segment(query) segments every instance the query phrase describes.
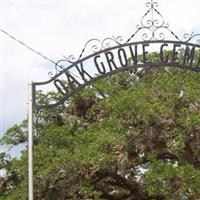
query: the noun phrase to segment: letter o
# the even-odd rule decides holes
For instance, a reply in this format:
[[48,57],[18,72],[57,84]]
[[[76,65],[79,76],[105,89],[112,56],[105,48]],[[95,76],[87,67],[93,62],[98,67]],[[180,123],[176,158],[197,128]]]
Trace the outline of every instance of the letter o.
[[118,49],[118,56],[120,64],[120,65],[124,67],[128,65],[128,59],[126,53],[126,52],[123,48],[119,48],[121,49]]

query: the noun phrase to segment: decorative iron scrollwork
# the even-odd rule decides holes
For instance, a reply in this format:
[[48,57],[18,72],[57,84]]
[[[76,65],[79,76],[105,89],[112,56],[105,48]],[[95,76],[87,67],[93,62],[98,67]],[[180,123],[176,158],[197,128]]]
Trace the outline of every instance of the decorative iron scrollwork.
[[196,34],[193,32],[190,34],[186,34],[188,33],[184,34],[183,38],[184,36],[185,42],[190,42],[194,40],[195,39],[197,40],[195,42],[198,44],[200,44],[200,34]]
[[142,35],[142,40],[146,41],[157,40],[164,40],[166,37],[164,30],[170,33],[179,40],[178,36],[173,33],[169,28],[169,24],[165,22],[164,18],[160,12],[156,9],[158,6],[158,2],[155,2],[152,0],[151,1],[146,3],[146,6],[148,10],[146,12],[143,16],[141,20],[139,25],[136,26],[136,32],[133,34],[131,36],[127,41],[128,42],[130,42],[138,33],[143,31]]
[[53,72],[51,70],[48,74],[49,77],[52,78],[58,73],[62,71],[67,68],[68,65],[69,67],[69,62],[65,59],[61,59],[63,60],[59,60],[55,65],[55,70],[57,71]]
[[161,40],[161,41],[166,39],[168,34],[170,39],[170,37],[174,37],[177,41],[184,42],[188,43],[193,41],[197,38],[195,42],[196,44],[200,44],[200,34],[195,34],[193,33],[189,34],[185,34],[183,35],[183,39],[181,39],[169,28],[169,24],[165,22],[163,15],[158,11],[158,3],[153,0],[152,0],[148,2],[147,1],[146,6],[147,10],[143,16],[142,17],[140,22],[141,23],[136,26],[136,30],[129,38],[125,40],[122,36],[114,37],[114,36],[103,39],[105,40],[93,39],[89,40],[84,46],[79,56],[77,57],[73,55],[68,56],[61,60],[56,63],[55,68],[56,72],[55,73],[51,72],[49,72],[49,77],[53,77],[56,74],[63,70],[68,66],[75,63],[82,59],[83,56],[88,50],[89,52],[88,56],[92,53],[96,53],[101,51],[115,46],[118,45],[118,46],[127,44],[131,42],[133,42],[137,35],[138,36],[144,41]]

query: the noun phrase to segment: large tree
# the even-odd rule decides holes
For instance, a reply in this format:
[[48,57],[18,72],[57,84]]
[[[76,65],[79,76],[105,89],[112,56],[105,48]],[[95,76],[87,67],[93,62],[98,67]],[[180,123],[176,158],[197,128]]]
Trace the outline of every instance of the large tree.
[[[182,199],[195,200],[200,199],[200,74],[180,69],[165,68],[153,70],[140,70],[136,72],[123,72],[99,81],[92,86],[86,88],[69,100],[65,106],[51,110],[43,110],[36,114],[40,116],[35,127],[36,132],[34,136],[34,192],[35,200],[63,200],[67,199],[76,200],[124,200],[175,200]],[[0,179],[0,200],[27,200],[27,173],[27,150],[25,149],[19,158],[11,158],[4,153],[0,153],[0,168],[4,170],[4,174]],[[27,124],[25,120],[22,124],[11,127],[1,140],[1,144],[12,145],[27,144]],[[46,95],[40,94],[40,101],[52,101],[58,94],[50,93]]]

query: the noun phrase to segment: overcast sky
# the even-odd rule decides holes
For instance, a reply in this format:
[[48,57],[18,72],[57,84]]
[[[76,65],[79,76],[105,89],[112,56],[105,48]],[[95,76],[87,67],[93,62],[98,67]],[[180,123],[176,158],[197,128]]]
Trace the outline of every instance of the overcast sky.
[[[136,25],[139,24],[141,18],[146,11],[145,4],[148,0],[65,0],[61,1],[45,0],[20,0],[0,0],[0,28],[8,32],[48,57],[56,61],[72,54],[79,55],[86,41],[92,38],[98,38],[103,40],[105,37],[122,35],[127,39],[136,29]],[[35,81],[43,81],[48,79],[47,75],[49,70],[54,70],[54,64],[48,61],[35,54],[7,36],[0,32],[1,51],[0,52],[1,76],[1,112],[0,135],[2,135],[8,127],[25,119],[27,115],[28,82],[32,80]],[[169,22],[171,29],[181,37],[185,33],[200,32],[200,0],[159,0],[159,5],[158,9],[163,15],[166,22]]]

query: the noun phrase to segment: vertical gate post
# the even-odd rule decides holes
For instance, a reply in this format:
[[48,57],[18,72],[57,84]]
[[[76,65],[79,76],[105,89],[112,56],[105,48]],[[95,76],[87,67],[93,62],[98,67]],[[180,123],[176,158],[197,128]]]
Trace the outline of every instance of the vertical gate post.
[[28,192],[29,190],[28,194],[29,200],[33,200],[33,83],[29,83],[29,89],[28,112],[28,189],[29,187]]

